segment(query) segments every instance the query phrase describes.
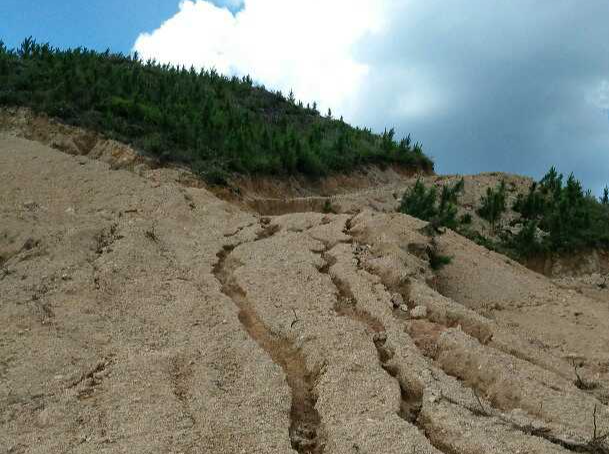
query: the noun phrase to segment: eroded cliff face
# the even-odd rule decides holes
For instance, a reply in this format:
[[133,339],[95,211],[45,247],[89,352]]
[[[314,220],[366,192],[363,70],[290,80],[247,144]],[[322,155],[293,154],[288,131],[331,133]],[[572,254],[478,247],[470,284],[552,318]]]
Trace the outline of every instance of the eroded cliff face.
[[[368,195],[351,197],[346,214],[304,212],[267,216],[221,200],[205,189],[186,184],[173,170],[120,167],[86,156],[66,154],[31,141],[5,135],[0,138],[0,445],[9,452],[260,453],[515,453],[608,452],[603,435],[609,432],[609,296],[600,290],[592,296],[564,288],[502,256],[488,251],[449,231],[433,240],[422,233],[423,221],[374,208]],[[454,260],[439,272],[429,268],[429,248]]]

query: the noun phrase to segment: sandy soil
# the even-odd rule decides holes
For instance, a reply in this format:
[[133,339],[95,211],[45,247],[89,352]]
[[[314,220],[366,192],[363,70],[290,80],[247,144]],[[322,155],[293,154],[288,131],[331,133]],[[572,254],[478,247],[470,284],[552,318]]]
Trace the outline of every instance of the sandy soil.
[[[12,453],[442,453],[446,454],[608,452],[602,436],[609,431],[609,293],[590,281],[590,288],[575,291],[568,282],[554,282],[449,231],[433,242],[419,231],[426,223],[390,211],[390,188],[342,196],[350,206],[339,214],[292,212],[270,217],[222,200],[203,188],[193,187],[175,170],[115,165],[90,152],[65,153],[9,133],[0,136],[0,450]],[[455,258],[438,273],[429,267],[429,247]],[[370,206],[375,196],[387,208]],[[482,175],[479,186],[496,182]],[[394,181],[395,191],[403,192],[404,183]]]

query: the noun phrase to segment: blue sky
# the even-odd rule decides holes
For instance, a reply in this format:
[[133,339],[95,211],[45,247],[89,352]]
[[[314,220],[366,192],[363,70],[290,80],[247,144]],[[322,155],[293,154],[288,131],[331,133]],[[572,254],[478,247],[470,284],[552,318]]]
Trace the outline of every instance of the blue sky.
[[[49,42],[58,47],[76,47],[81,46],[101,50],[109,48],[114,51],[126,53],[131,51],[133,44],[140,33],[154,30],[178,11],[180,0],[0,0],[0,38],[10,47],[16,47],[25,37],[32,36],[42,42]],[[240,8],[241,0],[215,0],[211,3],[237,12]]]
[[74,47],[81,46],[102,50],[109,48],[114,51],[129,52],[138,35],[142,32],[154,29],[178,11],[178,0],[172,0],[8,0],[0,0],[0,38],[10,47],[15,47],[26,37],[31,35],[39,41],[49,42],[57,47]]
[[394,126],[399,136],[410,133],[436,161],[439,173],[475,173],[485,171],[505,171],[539,177],[553,164],[566,174],[572,171],[598,194],[609,177],[609,0],[331,0],[103,0],[0,0],[0,38],[11,48],[30,35],[59,47],[82,46],[130,53],[135,48],[144,58],[196,67],[214,67],[228,74],[251,74],[255,80],[269,88],[291,91],[305,102],[317,101],[324,112],[327,108],[355,124],[379,130]]

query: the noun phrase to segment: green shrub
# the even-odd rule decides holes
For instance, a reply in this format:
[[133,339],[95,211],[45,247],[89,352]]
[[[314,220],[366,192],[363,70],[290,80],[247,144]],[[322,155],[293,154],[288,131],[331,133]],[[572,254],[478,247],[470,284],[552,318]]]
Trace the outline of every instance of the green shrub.
[[464,179],[462,178],[452,186],[446,185],[442,188],[438,210],[438,225],[454,229],[458,228],[457,212],[458,214],[457,204],[459,195],[464,191]]
[[156,156],[160,156],[165,148],[163,144],[163,139],[161,135],[157,133],[151,133],[151,134],[144,136],[141,143],[141,147],[149,152]]
[[462,225],[469,225],[472,223],[473,219],[471,214],[469,213],[464,213],[459,219],[459,223]]
[[527,195],[519,194],[516,201],[513,206],[513,210],[521,214],[524,219],[535,219],[543,215],[545,208],[545,198],[541,190],[539,190],[538,184],[534,182],[531,186]]
[[508,248],[516,258],[526,258],[537,255],[545,251],[545,248],[537,233],[538,229],[538,225],[536,221],[528,220],[522,226],[519,232],[515,236],[504,238],[504,246]]
[[326,199],[325,201],[322,209],[323,213],[328,214],[336,214],[336,211],[331,202],[330,199]]
[[442,188],[439,201],[437,190],[433,185],[428,190],[419,178],[413,187],[406,191],[398,209],[402,213],[407,214],[429,222],[434,230],[440,227],[447,227],[452,229],[456,229],[459,223],[457,219],[457,204],[459,194],[463,192],[464,186],[463,178],[452,186],[447,185]]
[[[566,252],[588,247],[594,248],[598,247],[609,248],[609,208],[590,193],[584,191],[580,182],[571,174],[565,183],[563,177],[553,166],[539,183],[532,185],[527,195],[519,197],[514,205],[513,209],[521,215],[521,220],[525,225],[524,231],[534,223],[542,231],[546,234],[543,239],[542,246],[546,250],[556,252]],[[527,244],[528,239],[521,244]]]
[[506,186],[504,181],[502,181],[495,189],[491,188],[487,188],[486,195],[482,197],[480,207],[477,211],[478,215],[490,223],[492,231],[495,232],[497,223],[499,222],[503,214],[506,210]]
[[430,267],[434,270],[439,270],[441,269],[452,262],[452,257],[443,255],[435,255],[431,257],[430,258]]
[[228,172],[220,167],[213,165],[211,165],[203,161],[197,161],[193,166],[193,171],[208,184],[214,186],[228,186],[229,182],[229,176]]
[[401,213],[407,214],[425,221],[431,221],[438,213],[436,206],[437,192],[435,187],[431,186],[428,190],[419,178],[417,180],[414,187],[406,191],[402,199],[399,209]]
[[467,230],[465,231],[461,231],[460,233],[470,240],[481,246],[493,251],[501,252],[501,243],[483,235],[479,232],[472,230]]
[[432,240],[431,244],[427,248],[427,253],[431,269],[435,271],[442,269],[444,266],[449,265],[452,261],[452,257],[440,254],[437,249],[437,244]]

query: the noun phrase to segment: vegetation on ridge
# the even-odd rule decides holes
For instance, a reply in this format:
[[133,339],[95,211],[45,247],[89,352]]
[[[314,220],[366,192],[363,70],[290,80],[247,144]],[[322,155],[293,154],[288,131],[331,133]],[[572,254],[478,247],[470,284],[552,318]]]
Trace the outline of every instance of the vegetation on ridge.
[[420,179],[404,194],[399,211],[430,222],[430,226],[440,226],[449,227],[472,240],[486,247],[521,260],[539,254],[572,252],[584,249],[609,249],[609,188],[605,188],[601,197],[597,198],[589,191],[584,191],[581,183],[571,174],[566,180],[553,166],[540,181],[533,183],[526,194],[520,194],[511,208],[517,216],[507,225],[502,225],[501,220],[507,209],[506,186],[504,180],[495,188],[489,188],[480,200],[476,213],[490,224],[492,236],[488,237],[470,227],[472,218],[469,212],[457,219],[458,194],[463,190],[463,178],[453,186],[443,186],[441,202],[437,203],[437,189],[433,186],[427,189]]
[[506,190],[505,181],[502,181],[495,189],[491,188],[487,188],[486,195],[481,198],[481,205],[477,212],[478,215],[490,223],[492,231],[495,232],[497,224],[500,220],[507,207],[506,200]]
[[428,190],[419,178],[413,188],[406,191],[400,204],[399,211],[429,222],[433,229],[441,227],[446,227],[456,229],[461,221],[457,219],[457,204],[459,194],[463,192],[464,188],[464,180],[462,179],[452,186],[444,186],[441,191],[439,201],[437,201],[437,189],[432,186]]
[[[552,252],[570,252],[583,248],[598,248],[609,249],[609,206],[604,197],[599,200],[589,191],[584,191],[581,183],[571,173],[565,182],[563,177],[553,166],[539,182],[532,185],[526,195],[521,194],[512,208],[521,215],[519,221],[524,225],[520,235],[527,235],[532,238],[528,245],[532,249],[540,248]],[[544,233],[539,239],[526,232],[534,229],[535,226]],[[526,253],[526,248],[520,252]]]
[[0,106],[24,106],[60,119],[66,123],[89,128],[130,144],[162,160],[185,163],[207,178],[221,182],[225,172],[285,175],[303,174],[314,177],[340,171],[348,171],[367,164],[399,164],[415,170],[433,171],[433,163],[422,151],[421,144],[411,142],[410,136],[398,142],[394,138],[394,130],[387,130],[379,136],[368,129],[353,128],[341,120],[320,115],[315,104],[305,106],[291,94],[287,98],[279,92],[274,93],[254,84],[249,76],[241,78],[224,76],[212,69],[199,71],[159,64],[153,61],[141,62],[138,57],[82,49],[60,50],[27,38],[17,50],[9,50],[0,40]]

